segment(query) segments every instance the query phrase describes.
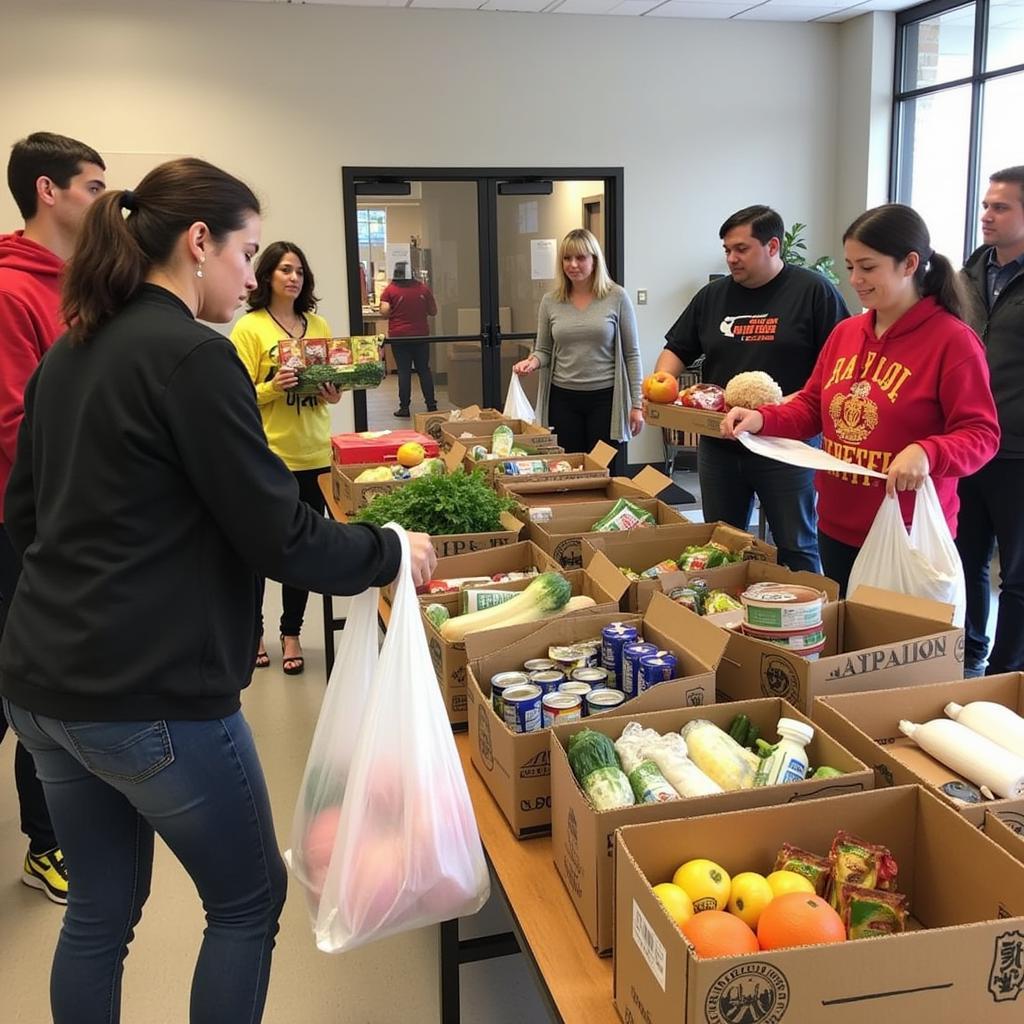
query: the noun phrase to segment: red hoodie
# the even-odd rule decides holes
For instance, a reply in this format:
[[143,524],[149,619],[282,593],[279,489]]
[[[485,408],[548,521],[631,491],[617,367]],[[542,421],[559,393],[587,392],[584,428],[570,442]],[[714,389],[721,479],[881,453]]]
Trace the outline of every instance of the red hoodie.
[[15,455],[18,430],[24,413],[23,397],[26,384],[46,351],[65,330],[59,314],[62,260],[45,247],[24,238],[22,230],[0,236],[0,393],[0,522],[3,522],[3,496]]
[[[930,471],[946,520],[955,538],[958,512],[957,478],[976,472],[996,454],[999,444],[999,430],[984,350],[975,332],[929,297],[918,302],[878,339],[874,333],[875,313],[871,311],[840,322],[831,333],[804,388],[786,405],[762,407],[765,435],[805,439],[822,432],[824,450],[847,462],[886,472],[893,458],[908,445],[917,442],[927,453]],[[821,531],[844,544],[861,546],[884,496],[885,481],[855,474],[816,473]],[[913,491],[899,495],[904,521],[909,527],[914,507]]]

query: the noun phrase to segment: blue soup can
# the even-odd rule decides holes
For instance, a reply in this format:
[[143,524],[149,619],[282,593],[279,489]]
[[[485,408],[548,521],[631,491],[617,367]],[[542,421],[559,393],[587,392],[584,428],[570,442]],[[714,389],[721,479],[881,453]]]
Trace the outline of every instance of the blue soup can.
[[502,697],[505,723],[513,733],[527,733],[540,730],[542,726],[542,702],[543,694],[540,686],[531,684],[506,688]]
[[677,660],[675,656],[665,651],[659,651],[654,655],[648,656],[641,659],[639,667],[638,682],[638,693],[641,693],[662,682],[676,677]]
[[624,645],[622,656],[623,660],[623,680],[621,688],[629,697],[635,697],[639,691],[638,687],[640,662],[642,658],[658,654],[658,647],[651,643],[641,641]]
[[514,686],[526,685],[529,681],[527,673],[516,671],[499,672],[491,678],[491,688],[492,706],[497,716],[504,719],[503,706],[503,694],[505,690]]
[[622,653],[625,646],[638,640],[638,632],[636,628],[622,623],[612,623],[602,629],[601,638],[601,667],[605,669],[608,674],[608,687],[622,690],[623,680],[623,668]]

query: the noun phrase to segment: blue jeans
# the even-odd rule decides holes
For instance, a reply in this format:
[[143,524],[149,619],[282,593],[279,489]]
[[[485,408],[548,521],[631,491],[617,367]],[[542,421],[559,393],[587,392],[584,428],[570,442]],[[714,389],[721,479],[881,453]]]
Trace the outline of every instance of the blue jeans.
[[12,727],[34,758],[69,871],[69,899],[53,962],[50,990],[54,1024],[118,1024],[124,959],[150,889],[155,831],[159,833],[193,880],[203,902],[207,924],[192,982],[190,1024],[255,1024],[262,1018],[273,946],[288,879],[276,843],[265,782],[248,725],[239,711],[226,719],[207,721],[66,722],[28,712],[4,699],[3,706]]
[[759,498],[778,552],[779,563],[793,570],[821,573],[817,541],[814,472],[794,467],[752,453],[738,442],[702,437],[698,447],[698,469],[705,522],[722,521],[745,531],[750,521],[755,493]]

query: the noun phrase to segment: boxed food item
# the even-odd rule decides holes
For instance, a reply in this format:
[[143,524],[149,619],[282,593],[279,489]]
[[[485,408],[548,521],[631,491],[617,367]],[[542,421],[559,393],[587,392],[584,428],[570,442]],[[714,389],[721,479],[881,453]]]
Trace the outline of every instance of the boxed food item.
[[380,350],[384,336],[353,336],[355,337],[282,339],[279,343],[278,354],[280,366],[296,370],[298,382],[292,393],[300,395],[314,395],[319,393],[320,386],[327,384],[345,390],[375,388],[384,380],[385,369]]
[[[1009,826],[1024,832],[1024,789],[1016,796],[995,792],[996,799],[985,798],[980,787],[998,788],[1001,783],[1013,783],[1024,762],[1024,683],[1024,672],[858,693],[831,694],[814,700],[813,717],[875,771],[877,787],[920,783],[961,812],[972,823],[981,827],[986,813],[995,814]],[[936,741],[921,735],[917,741],[901,729],[901,723],[920,725],[933,722],[942,724]],[[997,744],[974,743],[974,735]],[[1013,770],[1013,757],[1017,758],[1018,770]]]
[[[689,524],[688,520],[671,506],[654,497],[672,481],[649,465],[632,480],[632,485],[646,492],[648,497],[629,496],[607,501],[577,502],[544,510],[545,515],[538,515],[542,510],[536,507],[528,510],[530,539],[546,550],[564,567],[570,568],[582,565],[583,541],[596,533],[650,531],[656,528]],[[621,522],[613,518],[621,515]]]
[[[725,645],[723,631],[688,614],[660,594],[643,617],[621,614],[586,614],[544,624],[538,628],[527,625],[469,635],[465,641],[469,663],[467,690],[470,740],[473,761],[518,838],[548,833],[551,826],[550,758],[547,730],[514,732],[495,708],[494,678],[501,673],[520,671],[534,659],[550,659],[553,649],[574,648],[593,642],[588,652],[598,651],[602,630],[618,622],[637,631],[643,639],[672,654],[674,676],[601,713],[595,700],[587,722],[609,713],[618,716],[652,710],[702,706],[714,701],[715,669]],[[579,666],[604,670],[585,652],[554,651],[561,657],[579,657]]]
[[401,467],[396,461],[347,464],[333,462],[331,469],[332,494],[339,509],[345,516],[352,515],[379,495],[396,489],[426,473],[445,473],[459,467],[459,461],[451,458],[448,452],[440,456],[426,457],[419,466],[408,468]]
[[[442,624],[437,626],[427,609],[432,605],[444,609],[449,617],[458,620],[464,593],[435,594],[421,600],[423,624],[433,665],[452,725],[465,726],[467,719],[467,651],[465,638],[451,638]],[[607,590],[608,580],[615,586],[619,585],[617,575],[602,556],[596,556],[585,569],[568,571],[546,565],[545,571],[552,571],[567,579],[572,597],[584,596],[595,602],[587,611],[612,613],[618,608],[619,590]],[[528,578],[487,585],[487,592],[520,594],[534,583],[534,579]],[[485,632],[506,627],[513,614],[512,610],[505,612],[498,608],[493,616],[496,624]],[[585,612],[567,611],[560,618]]]
[[809,714],[815,697],[898,686],[911,686],[963,676],[963,630],[952,625],[953,606],[862,586],[850,598],[825,604],[821,610],[824,646],[812,659],[769,641],[728,629],[728,646],[717,679],[720,700],[741,700],[761,696],[780,696]]
[[332,436],[332,461],[334,465],[371,464],[395,461],[399,447],[407,443],[417,443],[422,446],[426,457],[436,457],[439,453],[439,445],[431,438],[414,430],[399,429],[336,434]]
[[[685,523],[671,528],[663,527],[651,534],[640,531],[617,533],[593,533],[586,536],[585,544],[605,553],[630,583],[624,598],[624,609],[643,612],[654,593],[662,590],[664,581],[678,587],[693,578],[677,567],[681,557],[688,548],[715,546],[726,551],[730,559],[737,559],[742,564],[746,562],[776,564],[778,550],[751,534],[724,523]],[[676,563],[676,568],[668,570],[667,575],[647,573],[653,568],[664,564],[669,558]],[[704,570],[704,574],[714,571],[714,579],[718,579],[719,568]]]
[[635,478],[607,476],[603,479],[590,478],[561,484],[554,481],[544,484],[527,483],[528,478],[510,478],[510,482],[502,483],[500,477],[495,477],[494,484],[499,493],[513,497],[524,509],[523,517],[531,521],[544,522],[550,519],[555,509],[587,503],[602,502],[616,502],[623,498],[633,501],[650,497],[652,487],[656,486],[654,477],[661,475],[652,467],[648,467]]
[[[900,787],[775,806],[620,828],[615,837],[615,894],[614,983],[616,1007],[623,1020],[662,1024],[749,1022],[894,1021],[1006,1024],[1020,1019],[1024,979],[1024,866],[922,787]],[[756,952],[728,953],[731,943],[722,930],[721,956],[699,956],[651,889],[668,880],[681,865],[698,858],[709,860],[733,877],[740,872],[770,872],[785,844],[819,854],[829,851],[839,829],[884,847],[898,866],[897,888],[910,904],[904,932],[852,939],[824,936],[813,914],[828,915],[816,897],[795,900],[799,907]]]
[[[615,829],[625,825],[712,814],[730,810],[786,803],[871,789],[874,781],[870,769],[788,703],[775,697],[734,703],[600,718],[553,727],[550,735],[552,843],[555,862],[594,947],[601,955],[611,951],[613,936],[613,840]],[[680,732],[689,722],[706,719],[731,736],[730,725],[742,715],[766,742],[775,738],[780,717],[794,720],[814,729],[807,751],[812,770],[827,766],[840,774],[754,787],[728,788],[730,750],[716,755],[723,763],[723,771],[706,786],[707,777],[696,764],[699,785],[688,777],[690,769],[670,745],[663,745],[656,767],[677,765],[683,788],[700,794],[598,810],[581,786],[572,769],[568,749],[572,738],[587,728],[619,741],[630,721],[663,735]],[[630,777],[631,784],[646,766],[642,762]],[[652,749],[647,746],[639,760],[645,762]]]

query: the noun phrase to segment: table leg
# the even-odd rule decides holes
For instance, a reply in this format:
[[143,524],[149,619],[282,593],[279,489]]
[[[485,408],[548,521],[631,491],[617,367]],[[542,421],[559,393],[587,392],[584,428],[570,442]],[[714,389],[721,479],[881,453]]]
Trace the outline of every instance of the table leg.
[[463,940],[459,939],[459,923],[457,919],[441,922],[440,927],[440,1024],[460,1024],[460,984],[459,969],[461,965],[520,953],[521,948],[516,936],[510,932],[489,935]]
[[325,665],[326,678],[329,680],[335,660],[335,632],[344,628],[347,620],[343,617],[335,619],[333,609],[333,599],[331,595],[323,595],[323,618]]

